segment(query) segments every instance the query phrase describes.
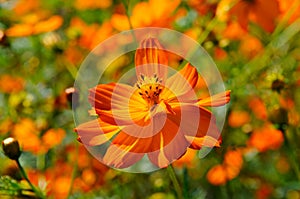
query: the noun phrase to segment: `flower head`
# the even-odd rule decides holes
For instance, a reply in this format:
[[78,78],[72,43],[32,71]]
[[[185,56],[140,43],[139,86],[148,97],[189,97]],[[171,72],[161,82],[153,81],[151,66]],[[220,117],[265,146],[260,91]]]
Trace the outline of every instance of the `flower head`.
[[100,160],[106,164],[118,168],[126,168],[136,163],[146,155],[151,162],[158,167],[162,168],[167,166],[182,156],[186,152],[188,147],[194,149],[199,149],[203,146],[213,147],[220,145],[219,136],[220,132],[216,124],[215,118],[210,111],[202,106],[219,106],[228,103],[230,96],[230,92],[228,91],[203,99],[198,99],[195,90],[198,79],[198,70],[188,63],[185,67],[168,78],[168,57],[166,52],[156,38],[149,37],[141,42],[140,46],[137,50],[135,55],[136,83],[132,86],[125,84],[117,83],[101,84],[90,90],[89,101],[99,117],[96,119],[79,125],[75,130],[78,134],[80,141],[89,146],[96,146],[103,145],[108,146]]

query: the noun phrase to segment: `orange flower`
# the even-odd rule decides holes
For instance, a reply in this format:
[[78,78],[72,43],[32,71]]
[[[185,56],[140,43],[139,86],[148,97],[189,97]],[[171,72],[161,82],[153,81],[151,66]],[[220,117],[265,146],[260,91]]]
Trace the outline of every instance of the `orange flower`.
[[185,166],[192,167],[195,165],[193,164],[196,156],[196,150],[189,148],[188,147],[186,153],[172,164],[173,166],[177,167],[181,167]]
[[[168,27],[173,19],[172,14],[177,7],[180,3],[180,0],[166,0],[162,1],[158,0],[149,0],[149,2],[140,2],[136,4],[132,11],[132,16],[130,16],[131,23],[134,28],[155,26],[156,27]],[[111,17],[111,22],[114,28],[120,31],[130,29],[130,27],[127,16],[122,14],[113,14],[112,19]]]
[[225,155],[225,157],[223,163],[215,166],[211,168],[207,174],[207,178],[210,183],[214,185],[223,185],[228,181],[238,176],[242,167],[243,163],[242,153],[241,150],[229,150]]
[[[97,146],[105,143],[109,145],[101,160],[107,165],[119,168],[125,168],[134,164],[138,161],[146,154],[151,162],[158,167],[165,167],[182,156],[186,151],[188,147],[195,149],[199,149],[203,146],[213,147],[214,146],[219,146],[219,131],[215,122],[215,118],[212,113],[202,106],[220,106],[229,102],[230,98],[230,91],[222,93],[203,99],[197,99],[194,90],[195,85],[197,84],[198,74],[196,69],[188,63],[184,68],[169,78],[167,78],[167,72],[168,58],[166,54],[158,40],[154,38],[147,38],[141,42],[140,47],[136,50],[135,60],[137,79],[138,80],[134,87],[124,84],[111,83],[107,84],[101,84],[90,90],[89,101],[100,118],[81,124],[75,129],[83,143],[90,146]],[[210,135],[207,134],[209,130]]]
[[29,151],[35,153],[39,153],[41,149],[41,142],[38,136],[39,132],[37,127],[33,120],[29,119],[30,118],[27,118],[23,119],[18,123],[14,126],[12,134],[14,138],[18,140],[20,144],[24,151]]
[[256,56],[256,55],[262,51],[263,47],[263,46],[260,40],[255,37],[248,35],[244,37],[243,38],[240,45],[240,49],[241,53],[245,55],[248,58],[252,58]]
[[202,0],[188,0],[188,2],[189,6],[195,9],[200,15],[204,15],[208,13],[209,12],[214,12],[216,7],[216,3],[212,1]]
[[282,17],[292,9],[295,8],[294,12],[292,13],[291,17],[290,17],[288,22],[291,23],[298,19],[299,19],[300,15],[300,5],[298,0],[280,0],[279,3],[280,11],[282,16],[280,17],[284,18]]
[[272,194],[274,188],[271,185],[267,184],[261,184],[259,188],[256,191],[255,195],[255,199],[262,199],[271,198]]
[[13,122],[9,119],[4,119],[6,120],[2,120],[0,123],[0,135],[4,135],[8,133],[10,130],[11,132],[11,130],[13,126]]
[[89,0],[76,0],[75,3],[75,5],[76,9],[80,10],[91,9],[96,9],[98,8],[103,9],[107,8],[112,5],[112,0],[103,0],[99,1]]
[[227,58],[227,52],[223,49],[219,47],[215,47],[214,50],[214,56],[216,59],[217,60],[223,60]]
[[42,141],[45,148],[49,149],[54,147],[61,143],[63,139],[65,136],[66,132],[62,129],[58,128],[59,129],[50,129],[47,131],[45,133],[42,137]]
[[16,24],[6,30],[6,35],[10,37],[19,37],[28,36],[41,33],[53,31],[57,29],[61,26],[63,22],[63,18],[61,16],[55,15],[53,16],[52,16],[47,19],[34,22],[35,23],[29,22],[24,21],[26,22],[20,24]]
[[284,139],[283,135],[281,131],[276,129],[270,124],[266,123],[262,128],[255,130],[254,131],[248,141],[248,145],[252,147],[255,147],[258,151],[263,152],[272,149],[278,149],[282,144],[284,140]]
[[207,179],[211,184],[216,185],[224,185],[227,181],[227,176],[225,167],[222,165],[217,165],[213,167],[212,167],[207,174]]
[[0,91],[4,92],[5,93],[13,93],[22,91],[24,89],[25,83],[24,79],[23,79],[20,77],[13,77],[9,75],[4,75],[0,76]]
[[269,32],[273,31],[275,27],[275,20],[278,15],[279,17],[279,5],[277,0],[239,0],[232,8],[229,12],[229,15],[236,18],[238,22],[241,26],[242,27],[247,30],[249,21],[254,22],[258,24],[265,30]]
[[228,119],[228,124],[232,127],[239,127],[243,126],[243,125],[248,123],[250,120],[250,116],[248,112],[244,111],[232,111],[229,116]]
[[39,130],[33,120],[28,118],[25,118],[20,120],[21,121],[16,124],[15,124],[12,130],[12,136],[19,141],[21,146],[24,151],[29,151],[35,154],[41,154],[47,152],[49,149],[54,147],[61,143],[65,135],[65,131],[62,129],[51,129],[45,132],[45,133],[40,140],[39,134]]
[[243,164],[243,160],[241,151],[239,150],[231,150],[226,152],[223,164],[225,168],[227,176],[227,179],[230,180],[236,177],[239,173],[241,169]]
[[237,40],[245,36],[246,32],[244,29],[243,30],[239,23],[235,22],[233,22],[229,23],[226,27],[226,28],[222,34],[224,37],[225,38],[232,40]]
[[267,119],[267,111],[266,107],[264,103],[260,98],[256,97],[252,98],[249,102],[249,106],[252,110],[254,114],[258,119],[265,120]]
[[105,22],[100,26],[97,24],[93,24],[87,25],[84,21],[79,18],[73,18],[71,21],[70,27],[68,31],[70,32],[68,33],[76,32],[74,33],[81,35],[78,39],[78,43],[80,46],[88,49],[91,50],[97,45],[101,42],[109,37],[113,32],[112,26],[109,22]]
[[39,8],[40,6],[40,1],[38,0],[19,0],[16,4],[13,9],[14,13],[16,13],[18,15],[22,15],[30,12]]

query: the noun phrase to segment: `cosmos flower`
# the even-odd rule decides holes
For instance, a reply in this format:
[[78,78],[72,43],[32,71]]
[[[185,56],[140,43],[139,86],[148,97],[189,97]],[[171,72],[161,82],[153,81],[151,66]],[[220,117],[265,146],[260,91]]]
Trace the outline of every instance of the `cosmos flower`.
[[279,8],[278,1],[276,0],[241,0],[230,10],[231,14],[236,16],[238,21],[243,28],[247,29],[247,26],[250,20],[258,24],[265,30],[269,32],[273,31],[275,27],[275,20],[276,18],[279,14]]
[[[130,15],[130,20],[134,28],[145,27],[169,27],[176,17],[176,14],[174,13],[181,2],[181,0],[167,0],[163,1],[157,0],[151,0],[139,2],[133,7],[131,17]],[[126,30],[130,29],[130,25],[127,16],[124,14],[114,13],[111,18],[111,23],[114,28],[120,31]]]
[[137,80],[136,84],[132,86],[126,84],[118,83],[100,84],[90,90],[89,97],[89,101],[92,106],[99,117],[96,119],[79,125],[75,130],[78,134],[78,139],[87,146],[98,146],[103,145],[108,146],[103,155],[99,151],[100,160],[107,165],[117,168],[126,168],[136,163],[146,155],[151,163],[161,168],[165,167],[181,157],[186,152],[188,147],[199,150],[202,146],[212,147],[220,145],[220,133],[214,115],[207,109],[203,106],[220,106],[229,102],[230,98],[230,91],[228,91],[202,99],[198,99],[194,89],[198,80],[198,70],[188,63],[185,67],[168,78],[168,59],[167,54],[157,39],[149,37],[143,40],[136,52],[135,61]]

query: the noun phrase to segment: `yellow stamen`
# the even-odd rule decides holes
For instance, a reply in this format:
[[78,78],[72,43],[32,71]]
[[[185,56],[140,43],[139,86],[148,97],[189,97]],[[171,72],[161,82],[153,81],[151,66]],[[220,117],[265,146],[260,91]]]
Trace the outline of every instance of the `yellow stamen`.
[[136,85],[139,89],[139,94],[144,100],[148,102],[149,108],[156,104],[159,104],[160,100],[159,95],[163,89],[163,87],[161,84],[162,81],[155,75],[152,77],[147,77],[141,74],[140,76],[140,80],[136,83]]

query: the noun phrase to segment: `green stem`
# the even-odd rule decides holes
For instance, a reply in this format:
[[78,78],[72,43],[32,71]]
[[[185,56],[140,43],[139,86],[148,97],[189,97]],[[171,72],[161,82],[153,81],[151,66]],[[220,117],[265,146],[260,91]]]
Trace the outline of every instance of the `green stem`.
[[189,191],[188,193],[189,187],[189,182],[188,178],[189,179],[187,167],[185,166],[184,165],[183,172],[183,196],[185,199],[189,199],[190,198],[189,195]]
[[[292,167],[299,181],[300,179],[300,171],[299,166],[297,162],[297,156],[295,152],[296,151],[296,147],[292,144],[293,140],[295,140],[293,135],[292,135],[293,137],[288,136],[287,133],[289,131],[284,131],[283,134],[285,138],[286,146],[288,151],[287,156]],[[289,132],[292,134],[295,132]]]
[[122,0],[122,2],[124,6],[126,11],[126,15],[129,25],[129,27],[131,31],[131,33],[133,37],[135,43],[137,43],[137,40],[133,30],[133,26],[130,18],[130,14],[129,10],[130,0],[127,1],[127,2],[124,0]]
[[173,168],[172,165],[169,165],[167,168],[168,173],[173,184],[176,192],[177,194],[177,198],[179,199],[183,199],[182,191],[181,189],[175,173]]
[[16,160],[18,166],[20,170],[22,175],[28,183],[33,191],[35,192],[36,196],[40,198],[45,199],[45,198],[44,194],[33,185],[30,181],[24,169],[20,163],[19,159]]
[[201,45],[209,35],[210,33],[218,23],[218,21],[217,17],[214,17],[208,24],[206,28],[201,34],[198,39],[198,43]]
[[72,64],[65,62],[65,65],[70,74],[75,81],[77,75],[77,71],[76,67]]
[[287,26],[288,22],[292,15],[296,10],[297,8],[300,4],[300,2],[298,1],[294,1],[293,5],[291,7],[286,13],[283,18],[277,26],[273,33],[272,34],[273,39],[275,37]]
[[72,173],[71,181],[70,186],[68,193],[68,197],[66,198],[70,198],[71,194],[72,194],[73,186],[76,176],[78,169],[78,161],[79,149],[79,145],[77,141],[76,140],[75,147],[75,158],[76,164],[74,166]]

